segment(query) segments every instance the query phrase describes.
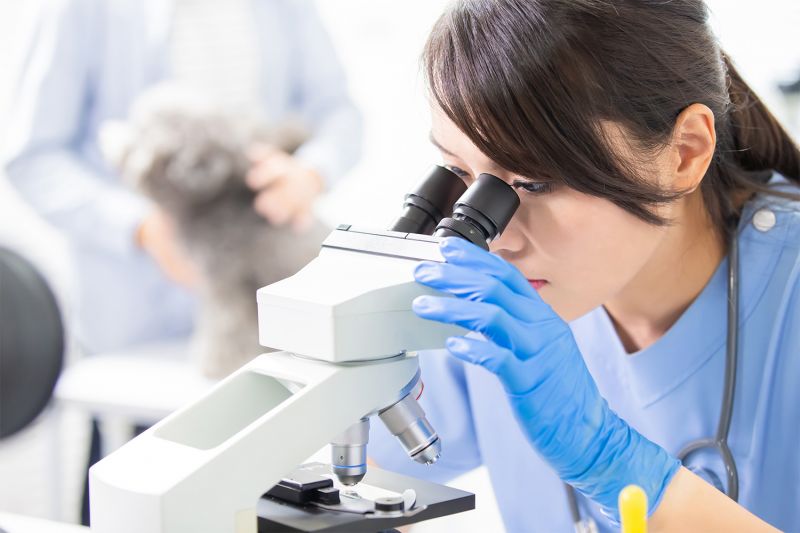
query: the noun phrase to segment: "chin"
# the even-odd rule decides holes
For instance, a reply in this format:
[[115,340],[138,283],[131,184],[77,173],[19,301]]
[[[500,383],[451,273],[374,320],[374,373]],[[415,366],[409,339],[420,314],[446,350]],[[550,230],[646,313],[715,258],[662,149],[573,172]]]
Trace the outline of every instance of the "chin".
[[544,301],[549,305],[560,318],[566,322],[570,322],[584,315],[596,307],[587,305],[587,303],[575,301],[574,297],[561,293],[549,284],[540,289],[539,293]]

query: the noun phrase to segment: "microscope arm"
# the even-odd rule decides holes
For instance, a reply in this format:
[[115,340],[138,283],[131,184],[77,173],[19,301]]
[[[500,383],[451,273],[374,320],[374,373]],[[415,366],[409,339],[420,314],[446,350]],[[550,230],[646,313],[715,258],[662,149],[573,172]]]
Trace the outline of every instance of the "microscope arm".
[[419,363],[414,355],[405,355],[358,365],[334,365],[280,352],[262,355],[220,383],[199,401],[174,413],[91,468],[92,530],[101,533],[216,533],[223,532],[256,533],[256,503],[264,492],[357,420],[399,400],[403,390],[415,377]]

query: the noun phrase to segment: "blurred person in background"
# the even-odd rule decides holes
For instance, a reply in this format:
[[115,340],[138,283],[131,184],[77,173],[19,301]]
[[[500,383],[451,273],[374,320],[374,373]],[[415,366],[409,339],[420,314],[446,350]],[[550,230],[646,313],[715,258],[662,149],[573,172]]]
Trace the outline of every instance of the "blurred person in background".
[[[144,343],[188,336],[192,328],[195,302],[190,290],[198,275],[177,242],[168,217],[147,200],[127,188],[101,154],[99,132],[108,121],[124,120],[139,94],[167,79],[198,88],[232,110],[255,110],[264,124],[296,119],[310,131],[309,139],[291,155],[271,146],[253,146],[247,183],[256,193],[253,208],[271,223],[302,231],[308,224],[314,199],[339,179],[358,159],[361,142],[361,119],[349,96],[344,72],[311,1],[251,0],[119,0],[41,0],[36,7],[35,25],[25,44],[25,59],[16,73],[6,146],[2,147],[3,166],[9,180],[40,215],[67,236],[78,276],[78,310],[73,330],[86,353],[106,352]],[[99,436],[94,424],[90,464],[99,458]],[[83,523],[88,523],[88,498],[84,498]]]
[[185,288],[193,284],[195,273],[176,242],[168,220],[146,200],[126,188],[103,158],[98,141],[99,130],[107,121],[125,119],[135,98],[148,88],[168,78],[198,88],[233,109],[257,109],[264,123],[274,123],[290,117],[302,120],[312,135],[292,156],[268,146],[254,147],[248,182],[258,193],[253,207],[272,223],[302,228],[316,196],[334,183],[358,159],[361,137],[361,119],[349,96],[343,70],[312,3],[307,1],[209,0],[139,1],[43,0],[38,4],[35,29],[28,37],[25,60],[16,76],[3,161],[9,180],[38,213],[68,236],[79,276],[79,309],[75,331],[87,352],[96,353],[151,341],[188,335],[192,326],[193,298]]

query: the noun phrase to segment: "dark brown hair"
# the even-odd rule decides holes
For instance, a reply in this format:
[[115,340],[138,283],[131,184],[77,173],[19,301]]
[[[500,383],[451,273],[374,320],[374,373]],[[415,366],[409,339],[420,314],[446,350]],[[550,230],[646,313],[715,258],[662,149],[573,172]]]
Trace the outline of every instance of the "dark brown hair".
[[645,158],[668,146],[678,114],[694,102],[710,107],[716,120],[717,144],[714,159],[702,183],[702,193],[712,221],[726,235],[739,207],[736,200],[766,189],[765,178],[773,170],[794,181],[800,181],[800,152],[788,134],[745,82],[721,50],[708,25],[708,11],[703,0],[461,0],[453,4],[435,24],[422,56],[430,90],[436,103],[485,155],[510,172],[534,179],[555,180],[581,192],[605,198],[650,223],[668,224],[651,210],[653,206],[679,198],[681,191],[666,191],[642,175],[639,164],[614,155],[602,124],[607,120],[622,126]]

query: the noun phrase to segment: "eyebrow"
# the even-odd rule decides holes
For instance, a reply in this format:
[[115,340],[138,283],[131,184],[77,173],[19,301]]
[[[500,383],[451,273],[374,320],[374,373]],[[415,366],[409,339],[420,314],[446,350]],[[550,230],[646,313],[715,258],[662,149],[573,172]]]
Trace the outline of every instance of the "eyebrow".
[[430,142],[442,152],[447,155],[458,158],[458,156],[454,153],[441,145],[435,138],[432,131],[429,134],[429,138]]
[[[447,155],[458,159],[462,159],[458,155],[441,145],[435,138],[432,131],[429,134],[429,139],[432,144],[442,152]],[[490,165],[492,172],[496,173],[502,171],[501,167],[492,161]]]

